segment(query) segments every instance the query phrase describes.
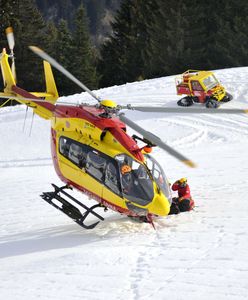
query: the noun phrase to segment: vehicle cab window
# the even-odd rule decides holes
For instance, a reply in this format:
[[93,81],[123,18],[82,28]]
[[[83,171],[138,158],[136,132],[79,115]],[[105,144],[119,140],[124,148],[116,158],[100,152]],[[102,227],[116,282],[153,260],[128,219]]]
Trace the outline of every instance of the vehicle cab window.
[[191,83],[193,91],[194,90],[199,91],[203,91],[203,89],[201,85],[198,81],[192,81]]
[[203,84],[204,84],[207,90],[211,89],[217,86],[219,83],[215,76],[213,74],[207,77],[203,80]]

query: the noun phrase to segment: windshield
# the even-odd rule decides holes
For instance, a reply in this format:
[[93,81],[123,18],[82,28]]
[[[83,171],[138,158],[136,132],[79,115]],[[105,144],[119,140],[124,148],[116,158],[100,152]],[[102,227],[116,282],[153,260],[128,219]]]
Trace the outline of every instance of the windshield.
[[146,157],[146,164],[152,175],[157,184],[160,188],[171,204],[171,197],[172,199],[170,186],[168,180],[169,179],[167,179],[163,170],[159,164],[153,157],[148,154],[143,155]]
[[207,90],[211,89],[219,84],[219,83],[215,76],[213,75],[211,75],[209,76],[203,80],[203,83],[207,89]]
[[153,181],[146,168],[143,164],[141,164],[129,156],[125,154],[121,154],[116,156],[115,158],[118,163],[119,168],[120,172],[122,192],[125,198],[131,201],[140,205],[144,206],[148,204],[153,200],[154,194]]

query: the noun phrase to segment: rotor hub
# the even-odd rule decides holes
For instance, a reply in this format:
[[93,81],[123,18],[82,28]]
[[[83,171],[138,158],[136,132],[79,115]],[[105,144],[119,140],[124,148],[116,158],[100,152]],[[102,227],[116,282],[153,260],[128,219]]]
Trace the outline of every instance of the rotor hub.
[[109,100],[102,100],[100,103],[100,108],[104,109],[104,113],[103,113],[99,116],[106,118],[112,118],[112,116],[117,114],[119,110],[119,108],[115,101]]
[[102,100],[100,103],[101,106],[105,108],[112,109],[116,108],[117,106],[116,102],[115,102],[111,100]]

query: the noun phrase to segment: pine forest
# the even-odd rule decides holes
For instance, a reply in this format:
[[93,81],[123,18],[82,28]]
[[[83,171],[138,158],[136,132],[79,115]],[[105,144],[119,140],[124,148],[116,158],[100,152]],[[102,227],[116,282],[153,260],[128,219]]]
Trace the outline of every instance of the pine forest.
[[[223,0],[215,1],[177,0],[118,0],[60,0],[56,1],[48,0],[0,0],[0,48],[7,48],[5,29],[9,26],[13,26],[15,37],[15,52],[18,86],[31,90],[43,90],[44,86],[41,60],[28,49],[28,45],[35,45],[43,49],[91,89],[123,84],[128,82],[178,74],[188,69],[205,70],[244,66],[248,65],[248,32],[246,26],[248,19],[248,2],[244,0]],[[54,71],[56,81],[60,95],[68,95],[82,91],[62,75]],[[1,79],[0,84],[1,91],[4,85]]]

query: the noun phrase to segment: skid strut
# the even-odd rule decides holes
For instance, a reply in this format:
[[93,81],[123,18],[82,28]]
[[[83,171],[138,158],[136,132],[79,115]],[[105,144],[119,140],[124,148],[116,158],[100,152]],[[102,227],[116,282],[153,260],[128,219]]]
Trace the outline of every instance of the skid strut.
[[[104,220],[105,219],[93,210],[98,207],[102,207],[102,205],[101,204],[97,204],[90,207],[87,206],[76,199],[66,192],[63,190],[67,189],[71,189],[68,186],[58,187],[54,184],[51,185],[55,188],[53,192],[45,192],[41,195],[40,196],[48,203],[56,208],[61,211],[82,227],[86,229],[93,229],[99,222]],[[90,225],[87,225],[84,223],[86,219],[90,214],[94,215],[97,218],[101,220],[99,221],[98,221]],[[77,207],[72,204],[72,202],[74,202],[85,210],[83,213]],[[58,201],[53,201],[55,199]],[[70,201],[66,200],[69,199]],[[64,197],[61,196],[63,195]],[[64,198],[66,197],[67,199]],[[61,205],[58,204],[60,203]]]

